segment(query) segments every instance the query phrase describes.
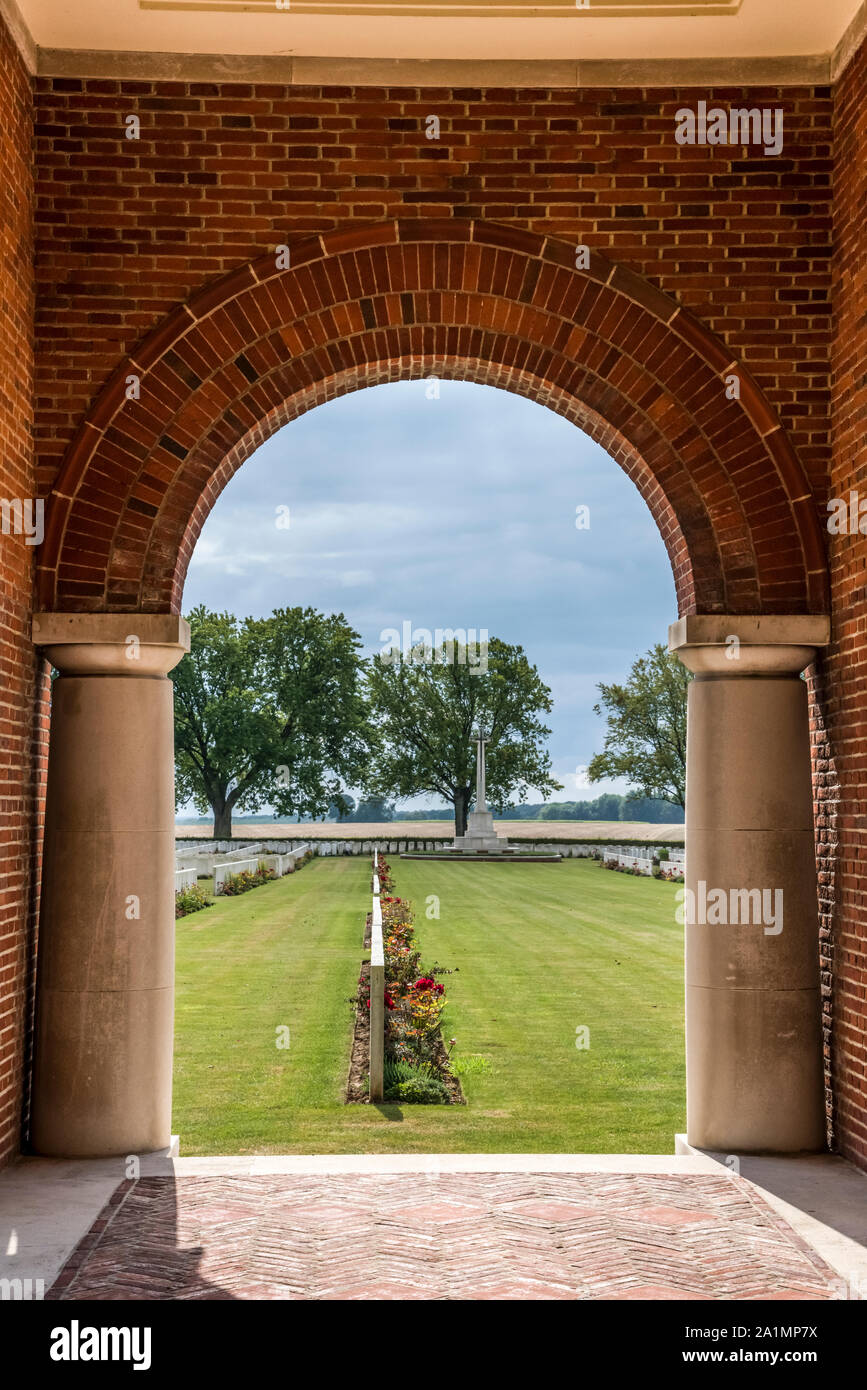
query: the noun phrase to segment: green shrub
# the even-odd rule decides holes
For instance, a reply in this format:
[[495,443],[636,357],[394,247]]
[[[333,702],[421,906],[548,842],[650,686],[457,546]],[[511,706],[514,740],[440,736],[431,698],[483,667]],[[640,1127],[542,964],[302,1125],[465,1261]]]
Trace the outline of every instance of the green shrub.
[[448,1091],[444,1083],[437,1078],[419,1073],[412,1079],[401,1082],[385,1091],[384,1097],[385,1101],[421,1104],[436,1104],[447,1103],[449,1098]]
[[204,887],[197,883],[177,893],[175,897],[175,915],[176,919],[180,918],[212,905],[209,899],[209,895]]
[[403,1059],[394,1059],[385,1057],[383,1067],[384,1090],[387,1091],[402,1083],[415,1080],[421,1075],[426,1076],[430,1075],[428,1068],[420,1068]]

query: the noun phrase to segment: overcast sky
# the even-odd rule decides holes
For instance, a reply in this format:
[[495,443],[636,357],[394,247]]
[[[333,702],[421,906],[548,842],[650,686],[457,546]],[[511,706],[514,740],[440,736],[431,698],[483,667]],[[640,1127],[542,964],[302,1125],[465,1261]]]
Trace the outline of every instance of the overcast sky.
[[[437,400],[429,383],[417,380],[358,391],[312,410],[277,433],[249,459],[226,487],[205,525],[190,564],[183,611],[198,605],[259,617],[279,606],[309,605],[327,612],[343,612],[362,637],[365,655],[382,648],[381,632],[410,620],[415,628],[473,628],[521,645],[553,692],[550,750],[562,800],[593,798],[604,790],[626,790],[622,783],[588,785],[576,774],[602,746],[604,720],[593,713],[597,682],[624,679],[635,656],[665,637],[677,611],[671,571],[659,533],[638,491],[612,459],[576,427],[544,407],[510,393],[469,383],[441,381]],[[576,507],[589,507],[589,529],[576,529]],[[429,796],[403,805],[435,804]]]

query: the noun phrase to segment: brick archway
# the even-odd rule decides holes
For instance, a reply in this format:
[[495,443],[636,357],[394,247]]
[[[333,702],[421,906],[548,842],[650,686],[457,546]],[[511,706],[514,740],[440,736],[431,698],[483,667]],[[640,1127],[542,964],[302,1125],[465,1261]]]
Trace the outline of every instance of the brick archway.
[[[771,406],[731,351],[694,316],[639,275],[592,252],[588,269],[575,269],[575,245],[489,222],[391,222],[313,237],[292,246],[289,269],[278,269],[275,255],[263,256],[200,290],[159,324],[117,368],[76,433],[49,499],[37,599],[43,610],[178,613],[188,560],[206,515],[233,472],[268,435],[309,408],[344,392],[387,381],[435,375],[473,380],[525,394],[571,419],[607,449],[633,479],[652,510],[671,559],[681,613],[821,613],[827,609],[824,540],[805,474]],[[739,377],[740,399],[727,399],[725,377]],[[139,399],[127,399],[129,378],[139,381]]]
[[[821,1009],[807,693],[801,674],[828,640],[823,536],[805,476],[773,411],[747,372],[695,317],[634,273],[593,254],[587,270],[576,270],[574,245],[489,224],[391,223],[309,239],[291,248],[291,269],[279,270],[272,255],[245,265],[178,306],[115,371],[78,430],[51,497],[33,639],[60,673],[52,698],[32,1119],[32,1144],[44,1154],[119,1154],[160,1150],[171,1133],[174,890],[173,705],[169,674],[189,644],[188,625],[178,616],[189,555],[214,499],[243,460],[280,425],[335,395],[377,383],[434,374],[469,379],[522,393],[567,416],[603,444],[635,481],[657,521],[673,566],[681,616],[669,643],[696,675],[689,691],[687,881],[692,899],[710,883],[748,897],[785,882],[787,932],[767,937],[734,913],[732,934],[708,938],[702,917],[686,919],[687,1134],[691,1145],[728,1152],[799,1152],[823,1147]],[[141,932],[129,933],[121,906],[132,885],[141,885]],[[724,379],[738,377],[741,395],[729,400]]]

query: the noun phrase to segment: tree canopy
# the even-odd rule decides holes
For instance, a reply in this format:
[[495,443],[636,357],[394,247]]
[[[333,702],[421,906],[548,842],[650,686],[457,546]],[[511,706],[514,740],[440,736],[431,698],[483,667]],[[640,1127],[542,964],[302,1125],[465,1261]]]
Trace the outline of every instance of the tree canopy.
[[598,684],[601,700],[593,707],[596,714],[606,713],[607,727],[603,752],[594,756],[588,768],[588,779],[592,782],[610,778],[625,778],[630,785],[630,796],[665,800],[681,807],[685,805],[687,689],[692,676],[685,666],[660,643],[634,661],[626,684]]
[[368,671],[368,690],[378,746],[364,783],[367,794],[403,797],[435,793],[454,806],[456,836],[465,834],[467,814],[475,793],[476,757],[475,729],[481,723],[487,735],[487,800],[498,811],[515,798],[523,802],[531,789],[549,792],[562,789],[550,774],[550,758],[544,746],[550,732],[538,716],[553,709],[550,692],[520,646],[489,640],[485,671],[467,661],[467,650],[459,644],[441,654],[419,645],[398,659],[373,658]]
[[191,650],[172,673],[175,698],[176,799],[179,806],[191,800],[201,814],[213,810],[215,837],[229,838],[233,811],[255,811],[268,804],[277,815],[319,815],[351,810],[342,788],[361,779],[369,738],[358,636],[342,615],[324,615],[309,608],[277,608],[268,618],[241,618],[199,607],[190,614]]
[[364,823],[391,822],[395,817],[395,804],[393,800],[383,796],[375,796],[361,799],[348,819],[353,822]]

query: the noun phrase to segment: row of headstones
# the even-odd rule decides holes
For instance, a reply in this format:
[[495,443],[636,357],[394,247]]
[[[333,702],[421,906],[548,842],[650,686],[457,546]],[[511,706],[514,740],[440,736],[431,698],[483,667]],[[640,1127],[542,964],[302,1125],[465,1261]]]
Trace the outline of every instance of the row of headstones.
[[602,848],[607,853],[614,853],[629,856],[657,858],[665,854],[669,860],[682,862],[685,858],[685,848],[681,846],[668,845],[664,846],[645,844],[638,845],[634,844],[618,845],[605,844]]
[[197,883],[198,876],[213,877],[215,894],[219,892],[226,878],[232,874],[248,871],[254,873],[261,863],[273,870],[278,878],[294,871],[298,862],[310,848],[309,842],[302,842],[293,848],[288,848],[285,842],[279,842],[281,853],[263,852],[249,857],[249,848],[259,849],[258,844],[247,848],[247,857],[241,857],[241,851],[223,855],[204,855],[180,860],[175,872],[175,894]]
[[281,853],[260,853],[253,858],[243,859],[228,859],[214,868],[214,892],[219,893],[226,878],[235,873],[247,871],[255,872],[261,864],[272,870],[278,878],[295,871],[298,863],[310,847],[306,842],[293,849]]
[[[450,847],[452,840],[429,841],[414,840],[386,841],[312,841],[313,852],[321,855],[368,854],[377,849],[383,853],[432,853]],[[527,852],[558,854],[565,857],[589,857],[599,853],[599,846],[588,844],[545,843],[534,841],[526,841]],[[511,849],[517,849],[519,842],[511,841]]]
[[[659,848],[650,846],[646,848],[642,846],[643,853],[637,855],[634,846],[619,847],[607,845],[603,850],[602,858],[605,863],[613,862],[627,868],[634,869],[647,876],[652,876],[655,855],[658,863]],[[668,851],[667,864],[683,873],[685,859],[685,850],[681,847],[666,847]]]
[[241,842],[230,840],[186,840],[180,839],[175,841],[176,849],[176,856],[179,858],[202,854],[230,854],[236,856],[255,848],[256,841]]
[[[212,874],[217,864],[291,853],[299,849],[312,849],[314,853],[324,856],[371,854],[377,849],[384,853],[432,853],[450,845],[450,838],[434,840],[317,840],[309,841],[280,839],[251,841],[241,844],[231,841],[177,841],[176,853],[178,870],[186,870],[194,867],[202,874]],[[600,853],[622,855],[634,858],[647,858],[659,853],[659,847],[641,846],[641,854],[636,854],[636,846],[601,846],[597,844],[527,841],[526,848],[537,853],[559,854],[564,857],[590,857]],[[684,858],[683,847],[669,847],[669,861],[682,865]],[[513,848],[517,848],[517,842],[512,841]]]
[[637,871],[645,876],[652,876],[654,866],[652,857],[636,856],[633,852],[627,855],[618,849],[606,848],[603,852],[603,863],[614,863],[626,868]]
[[433,852],[439,848],[443,848],[452,841],[362,841],[358,840],[332,841],[318,840],[314,842],[314,851],[321,855],[348,855],[371,854],[375,851],[383,853],[412,853]]
[[[252,857],[261,847],[254,842],[241,843],[226,841],[203,841],[190,843],[176,842],[176,872],[181,873],[188,873],[192,871],[199,877],[211,877],[218,866],[230,862],[237,864]],[[262,852],[268,852],[269,847],[261,845]],[[278,848],[284,851],[287,847],[285,843]],[[176,887],[179,881],[176,876]]]

